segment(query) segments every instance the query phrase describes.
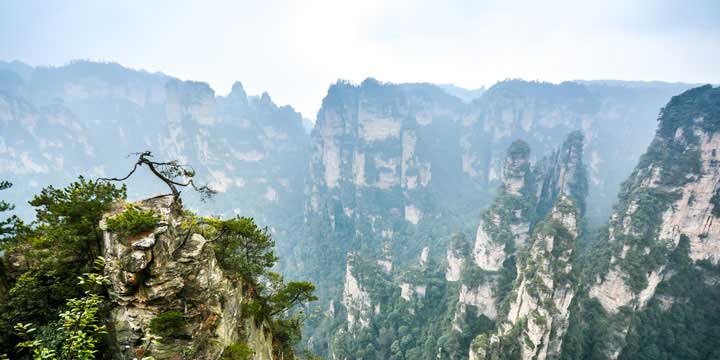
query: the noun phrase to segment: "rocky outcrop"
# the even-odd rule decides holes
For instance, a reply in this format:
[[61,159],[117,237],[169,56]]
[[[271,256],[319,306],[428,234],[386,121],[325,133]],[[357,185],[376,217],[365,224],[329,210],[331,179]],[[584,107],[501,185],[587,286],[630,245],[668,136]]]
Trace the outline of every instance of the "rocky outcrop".
[[[471,103],[467,112],[463,115],[462,148],[463,167],[467,175],[477,181],[497,181],[502,170],[505,149],[516,139],[521,139],[529,144],[535,154],[548,154],[557,147],[568,132],[581,129],[585,136],[585,154],[587,154],[588,180],[593,186],[588,195],[588,216],[592,222],[604,222],[609,214],[621,182],[625,179],[652,138],[657,110],[666,103],[668,98],[692,87],[688,85],[644,86],[640,83],[587,81],[567,82],[555,85],[549,83],[508,80],[496,84]],[[553,207],[551,201],[546,209]]]
[[483,216],[478,227],[473,252],[473,258],[477,266],[485,271],[499,271],[507,257],[506,249],[512,250],[523,246],[527,237],[530,216],[524,202],[531,194],[532,188],[529,179],[531,173],[529,158],[530,150],[527,144],[521,141],[516,141],[509,148],[503,171],[503,186],[494,203],[491,207]]
[[359,281],[353,271],[353,265],[355,262],[351,254],[347,263],[345,275],[345,281],[343,289],[343,294],[341,303],[345,307],[347,315],[347,323],[348,329],[352,329],[357,326],[361,328],[365,328],[369,325],[373,310],[373,305],[370,293],[363,289]]
[[[569,307],[574,295],[574,285],[568,281],[572,268],[570,258],[578,235],[581,213],[575,205],[584,203],[587,189],[583,159],[583,134],[573,131],[566,138],[561,147],[535,164],[529,162],[529,147],[523,142],[515,142],[510,147],[503,172],[503,186],[490,209],[483,215],[474,247],[474,263],[478,268],[474,276],[473,286],[463,284],[455,318],[459,318],[467,305],[476,306],[485,317],[497,320],[499,330],[491,335],[480,335],[474,341],[469,356],[475,359],[491,359],[501,349],[506,349],[509,344],[517,344],[517,355],[523,358],[536,358],[556,357],[559,353],[569,314]],[[481,300],[481,304],[467,304],[465,299]],[[553,206],[547,207],[549,201]]]
[[482,335],[474,340],[470,357],[474,359],[496,359],[501,354],[510,354],[522,359],[559,359],[563,336],[568,326],[569,308],[573,298],[575,284],[571,280],[572,266],[571,259],[579,229],[579,212],[569,197],[562,194],[548,216],[543,222],[537,225],[525,255],[519,257],[517,263],[518,275],[509,300],[509,308],[506,320],[500,324],[497,333],[490,335]]
[[576,199],[576,206],[580,212],[581,216],[585,213],[585,204],[588,191],[588,183],[584,161],[584,135],[579,131],[574,131],[567,136],[560,147],[551,155],[543,159],[535,167],[534,175],[536,184],[537,212],[538,220],[545,216],[554,205],[556,200],[561,196],[565,196]]
[[470,257],[470,247],[464,235],[460,234],[455,234],[450,241],[446,254],[447,267],[445,271],[445,279],[449,282],[455,282],[460,280],[462,276],[462,273]]
[[659,286],[674,275],[667,269],[672,254],[685,236],[689,243],[688,256],[693,261],[706,261],[717,266],[720,255],[720,226],[716,220],[720,171],[718,156],[720,141],[720,90],[709,85],[688,91],[672,99],[660,114],[659,127],[655,138],[620,193],[620,201],[610,220],[606,240],[602,243],[607,249],[602,268],[590,280],[589,297],[598,301],[609,316],[612,327],[607,337],[605,355],[609,358],[617,358],[623,350],[626,336],[630,328],[629,314],[642,311],[654,296]]
[[[127,204],[119,204],[115,210],[105,215],[101,225],[104,230],[104,242],[103,253],[106,261],[105,274],[110,281],[110,319],[109,326],[114,357],[119,359],[149,356],[159,359],[175,359],[181,357],[209,359],[218,359],[227,345],[239,342],[247,343],[254,352],[256,359],[273,359],[272,337],[262,324],[258,324],[241,309],[246,296],[241,283],[227,278],[219,266],[209,242],[203,236],[188,229],[184,223],[188,220],[170,194],[137,202],[132,205],[142,210],[151,210],[161,218],[153,229],[128,237],[107,230],[106,219],[120,214],[127,209]],[[182,312],[182,328],[177,330],[178,336],[162,339],[157,343],[152,343],[148,340],[159,335],[151,332],[150,321],[169,311]]]

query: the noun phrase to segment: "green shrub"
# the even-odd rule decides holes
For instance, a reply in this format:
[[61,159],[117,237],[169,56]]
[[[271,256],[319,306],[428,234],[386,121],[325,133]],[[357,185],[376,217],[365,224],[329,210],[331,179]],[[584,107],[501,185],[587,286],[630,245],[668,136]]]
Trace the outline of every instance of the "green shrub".
[[168,337],[177,338],[183,335],[186,323],[182,311],[170,310],[159,315],[152,319],[150,323],[150,328],[153,334],[163,337]]
[[118,215],[111,217],[106,220],[107,228],[110,231],[126,236],[132,236],[154,228],[160,222],[160,217],[151,210],[141,210],[134,206],[130,205],[125,211]]
[[236,343],[228,346],[223,351],[221,359],[224,360],[251,360],[255,352],[244,343]]

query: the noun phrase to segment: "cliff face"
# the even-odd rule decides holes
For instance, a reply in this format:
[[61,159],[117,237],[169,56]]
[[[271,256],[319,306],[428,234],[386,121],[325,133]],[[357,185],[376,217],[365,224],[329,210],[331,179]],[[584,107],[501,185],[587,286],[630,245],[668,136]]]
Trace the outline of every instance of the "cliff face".
[[[675,302],[689,301],[693,302],[717,291],[714,281],[720,254],[720,228],[717,222],[717,195],[720,178],[717,155],[720,138],[720,90],[709,85],[688,91],[672,99],[660,114],[659,125],[655,138],[621,191],[620,200],[610,220],[606,234],[599,248],[593,273],[589,277],[589,299],[577,310],[587,312],[594,302],[602,307],[607,327],[596,336],[595,352],[600,351],[608,358],[629,357],[643,352],[637,346],[637,338],[652,325],[645,318],[649,312],[661,320],[673,312]],[[691,275],[700,280],[696,285],[698,290],[692,292],[696,298],[678,291],[675,278],[684,278]],[[697,308],[690,312],[699,315],[708,310],[696,303]],[[699,333],[695,338],[701,338],[707,334]],[[585,318],[591,327],[593,322]]]
[[[451,155],[457,152],[457,141],[452,141],[458,130],[453,119],[458,117],[463,102],[427,84],[387,85],[368,78],[360,87],[340,82],[331,87],[318,116],[318,120],[312,135],[312,152],[309,177],[306,186],[305,220],[310,234],[296,246],[296,257],[300,259],[298,272],[308,274],[318,282],[325,282],[330,293],[338,295],[347,253],[360,251],[364,257],[381,259],[390,267],[414,257],[425,244],[413,240],[413,236],[421,234],[429,228],[450,217],[438,203],[446,200],[437,198],[436,193],[457,194],[461,179],[460,162]],[[312,256],[319,247],[325,249],[322,257]],[[428,213],[434,213],[433,218],[428,218]]]
[[[688,87],[680,85],[662,84],[642,87],[632,83],[608,83],[594,82],[551,84],[515,80],[498,83],[470,103],[465,103],[430,84],[386,84],[370,78],[358,86],[340,82],[331,86],[321,108],[311,142],[310,174],[306,183],[305,223],[308,234],[297,245],[293,255],[300,260],[289,270],[314,279],[335,298],[340,295],[345,256],[349,252],[357,252],[366,257],[388,259],[396,265],[407,263],[426,245],[434,255],[444,253],[451,233],[469,231],[478,211],[490,204],[496,188],[502,182],[506,149],[515,139],[522,139],[540,155],[549,153],[558,147],[567,133],[580,129],[585,134],[583,159],[588,168],[576,182],[592,182],[592,192],[576,206],[594,222],[604,221],[620,182],[627,174],[651,137],[656,112],[668,97]],[[556,184],[548,183],[537,188],[544,212],[550,211],[558,190]],[[325,259],[311,260],[319,248],[329,250]],[[564,173],[549,175],[548,181],[564,181]],[[550,170],[559,159],[549,159],[545,166]],[[539,155],[530,155],[529,161],[540,161]],[[629,127],[629,131],[617,132],[619,127]],[[561,152],[557,156],[578,156]]]
[[[130,237],[104,230],[104,256],[106,260],[105,274],[109,278],[111,287],[109,292],[111,304],[109,330],[112,340],[112,353],[119,359],[138,357],[150,355],[158,359],[175,359],[181,357],[201,359],[219,359],[226,346],[239,342],[246,343],[255,354],[256,359],[273,359],[273,340],[265,324],[257,325],[253,318],[243,313],[242,304],[246,296],[239,282],[230,281],[219,266],[209,242],[199,234],[193,233],[182,225],[188,219],[172,204],[173,196],[166,195],[138,202],[132,205],[141,210],[151,210],[160,216],[160,220],[154,228],[138,235]],[[154,336],[150,323],[170,311],[181,312],[183,320],[175,331],[175,336],[161,339],[156,343],[147,340]],[[104,218],[118,215],[127,209],[126,205],[122,205]],[[105,219],[100,226],[106,230]]]
[[594,223],[603,223],[609,214],[621,183],[628,175],[652,138],[657,112],[671,97],[692,87],[669,84],[662,86],[644,86],[640,83],[587,81],[567,82],[556,85],[545,83],[510,80],[501,82],[489,88],[483,95],[472,102],[463,116],[462,145],[463,168],[466,174],[476,181],[492,183],[500,179],[505,150],[514,140],[521,139],[529,145],[537,155],[548,154],[557,147],[568,132],[581,129],[585,137],[585,151],[588,182],[592,185],[588,195],[588,219]]
[[[348,261],[342,304],[347,314],[332,342],[331,355],[341,358],[350,358],[360,352],[368,358],[395,354],[390,341],[372,342],[374,351],[352,348],[359,339],[372,338],[377,327],[402,326],[416,334],[412,341],[397,332],[397,339],[410,349],[426,356],[433,354],[441,358],[466,358],[487,353],[488,359],[497,347],[477,335],[497,331],[494,342],[521,344],[512,328],[522,328],[535,342],[523,350],[527,359],[537,354],[558,354],[568,322],[569,307],[574,295],[574,282],[570,281],[572,274],[571,257],[580,229],[580,212],[575,206],[587,196],[583,161],[583,136],[572,132],[555,152],[534,164],[530,160],[530,149],[526,143],[517,140],[508,150],[502,173],[502,184],[492,205],[482,215],[473,246],[460,234],[449,240],[443,263],[436,263],[429,248],[424,248],[409,264],[386,269],[379,263],[352,254]],[[552,208],[545,209],[545,202],[552,202]],[[474,352],[470,352],[471,342],[476,343]],[[529,327],[524,325],[533,319],[535,323]],[[399,321],[403,316],[412,319]]]
[[525,253],[518,258],[517,265],[518,275],[514,282],[513,289],[509,295],[507,316],[495,334],[480,336],[474,340],[470,350],[470,359],[491,359],[500,358],[501,354],[506,357],[526,359],[536,359],[557,358],[560,354],[563,338],[568,326],[569,308],[574,296],[575,286],[572,276],[572,254],[579,231],[579,213],[573,201],[565,195],[561,195],[545,220],[535,226],[535,231]]

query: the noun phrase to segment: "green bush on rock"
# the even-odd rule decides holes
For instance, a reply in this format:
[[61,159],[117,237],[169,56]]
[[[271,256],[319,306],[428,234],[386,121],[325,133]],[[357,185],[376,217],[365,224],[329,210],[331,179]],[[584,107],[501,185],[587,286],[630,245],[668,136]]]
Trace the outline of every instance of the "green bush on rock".
[[133,236],[156,227],[160,220],[160,217],[151,210],[142,210],[130,204],[125,211],[118,215],[111,217],[106,220],[107,228],[110,231],[125,236]]
[[221,360],[252,360],[254,353],[245,343],[236,343],[226,347],[222,353]]

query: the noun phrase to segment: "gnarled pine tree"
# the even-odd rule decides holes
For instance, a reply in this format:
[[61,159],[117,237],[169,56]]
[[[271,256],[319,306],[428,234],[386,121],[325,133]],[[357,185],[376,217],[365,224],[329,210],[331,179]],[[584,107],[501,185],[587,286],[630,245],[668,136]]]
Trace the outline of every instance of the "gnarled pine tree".
[[143,152],[135,153],[130,155],[138,155],[138,159],[131,171],[124,177],[120,178],[100,178],[99,181],[124,181],[131,177],[139,167],[146,165],[154,175],[164,182],[171,190],[175,202],[179,201],[180,192],[177,187],[190,187],[199,193],[203,201],[215,195],[216,191],[212,189],[207,185],[197,186],[193,180],[196,173],[191,166],[182,164],[178,160],[174,160],[167,162],[158,162],[151,160],[152,154],[149,150]]

